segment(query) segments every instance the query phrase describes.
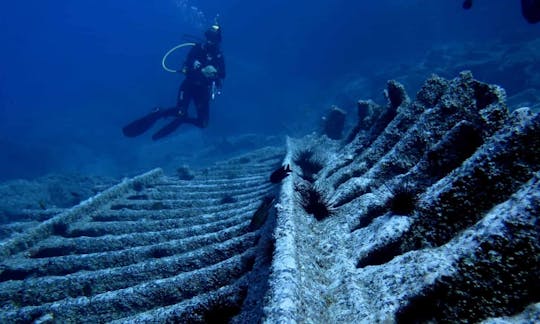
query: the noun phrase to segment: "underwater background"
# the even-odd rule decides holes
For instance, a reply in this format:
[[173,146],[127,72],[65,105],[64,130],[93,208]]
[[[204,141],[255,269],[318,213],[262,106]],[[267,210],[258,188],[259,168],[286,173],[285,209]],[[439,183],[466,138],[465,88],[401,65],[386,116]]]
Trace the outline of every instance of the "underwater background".
[[[307,322],[328,323],[436,323],[441,322],[536,323],[540,317],[540,112],[540,24],[528,23],[520,5],[536,5],[540,22],[540,0],[507,0],[269,1],[165,0],[129,1],[4,1],[0,9],[0,264],[0,322],[43,323],[100,322],[123,323],[262,323]],[[149,132],[135,138],[127,125],[157,108],[174,107],[182,75],[162,69],[162,58],[172,47],[199,39],[215,21],[222,27],[227,75],[222,92],[210,105],[210,127],[201,129],[185,124],[164,138],[153,142],[152,135],[169,121],[159,120]],[[187,53],[186,47],[169,55],[166,66],[179,69]]]
[[[0,16],[0,181],[22,178],[30,179],[52,173],[76,173],[117,177],[136,174],[158,166],[171,171],[183,164],[198,165],[224,158],[227,154],[271,143],[284,144],[284,135],[300,136],[318,129],[318,122],[332,104],[347,110],[349,126],[355,122],[356,99],[371,99],[384,103],[382,91],[388,79],[400,80],[412,95],[431,73],[453,78],[460,70],[470,69],[477,79],[506,88],[510,108],[538,105],[540,78],[535,72],[539,69],[540,25],[529,25],[521,15],[519,1],[500,0],[478,1],[470,11],[463,10],[461,1],[399,0],[377,1],[292,1],[276,0],[265,2],[241,0],[220,1],[214,0],[85,1],[71,0],[45,1],[3,1]],[[161,58],[173,46],[191,40],[187,35],[201,37],[205,29],[218,16],[223,30],[223,49],[227,66],[227,74],[222,95],[211,103],[209,128],[200,130],[187,124],[162,141],[152,142],[149,133],[135,139],[123,138],[121,126],[157,107],[174,106],[181,75],[165,72],[161,66]],[[186,53],[180,50],[170,57],[169,65],[181,65]]]

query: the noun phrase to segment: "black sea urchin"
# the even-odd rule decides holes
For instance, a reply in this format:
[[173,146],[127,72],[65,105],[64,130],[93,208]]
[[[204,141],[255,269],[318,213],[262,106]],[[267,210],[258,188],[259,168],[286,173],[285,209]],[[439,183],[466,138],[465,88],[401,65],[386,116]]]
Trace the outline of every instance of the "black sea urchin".
[[400,215],[411,215],[416,207],[418,196],[415,190],[409,185],[405,184],[397,187],[392,190],[393,195],[387,202],[387,207],[392,213]]
[[293,159],[295,164],[299,166],[302,171],[302,177],[306,180],[312,182],[314,181],[314,177],[323,167],[322,163],[319,159],[314,156],[315,155],[314,151],[310,149],[305,150],[301,151],[295,155]]
[[312,186],[304,190],[301,190],[301,204],[304,209],[308,214],[312,214],[319,222],[331,215],[332,211],[330,206],[328,202],[323,195]]

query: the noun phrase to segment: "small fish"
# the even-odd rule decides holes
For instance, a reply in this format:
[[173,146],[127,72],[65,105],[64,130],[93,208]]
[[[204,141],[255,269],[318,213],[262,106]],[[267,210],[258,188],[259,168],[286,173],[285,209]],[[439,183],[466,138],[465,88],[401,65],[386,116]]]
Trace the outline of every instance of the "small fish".
[[270,177],[270,181],[275,184],[279,183],[292,172],[292,171],[289,164],[286,164],[288,165],[282,166],[273,172]]
[[273,206],[273,201],[274,203],[275,197],[273,196],[266,196],[261,202],[257,210],[254,214],[248,228],[250,232],[251,231],[258,229],[264,224],[268,216],[270,208]]
[[473,1],[471,0],[465,0],[463,3],[463,8],[467,10],[471,9],[472,5],[473,5]]

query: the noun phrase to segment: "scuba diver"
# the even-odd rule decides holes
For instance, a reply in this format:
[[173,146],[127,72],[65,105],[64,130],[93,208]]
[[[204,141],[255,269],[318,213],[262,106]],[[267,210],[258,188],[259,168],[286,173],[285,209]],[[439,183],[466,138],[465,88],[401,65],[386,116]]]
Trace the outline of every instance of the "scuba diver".
[[[220,48],[222,37],[221,27],[215,24],[205,31],[205,42],[187,45],[193,45],[181,69],[176,72],[185,74],[185,78],[179,88],[177,99],[177,103],[175,107],[165,109],[157,108],[149,114],[132,122],[123,128],[123,134],[128,137],[137,137],[152,127],[157,120],[163,118],[174,118],[152,136],[152,140],[158,140],[168,135],[178,128],[182,123],[189,123],[201,128],[207,127],[209,119],[209,102],[221,88],[225,75],[225,67],[224,58]],[[197,114],[195,118],[188,116],[188,106],[192,100],[195,105]]]
[[[525,19],[531,24],[535,23],[540,22],[540,0],[521,0],[521,4],[522,14]],[[473,0],[465,0],[462,5],[464,9],[469,10],[473,4]]]

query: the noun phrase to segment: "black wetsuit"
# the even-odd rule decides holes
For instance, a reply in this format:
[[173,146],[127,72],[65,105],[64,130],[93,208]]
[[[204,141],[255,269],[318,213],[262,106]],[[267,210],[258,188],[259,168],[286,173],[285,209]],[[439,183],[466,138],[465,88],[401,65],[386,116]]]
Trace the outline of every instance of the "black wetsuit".
[[[221,88],[222,82],[225,77],[225,66],[223,54],[218,47],[209,46],[206,44],[196,44],[189,52],[181,72],[185,73],[186,77],[179,88],[176,107],[163,110],[161,117],[174,117],[176,118],[154,135],[153,140],[158,139],[167,135],[173,131],[183,123],[190,123],[198,127],[203,128],[207,127],[209,120],[209,103],[211,98],[212,84],[214,81],[216,88]],[[203,74],[202,69],[209,65],[213,66],[217,71],[216,76],[209,79]],[[188,113],[188,108],[191,101],[195,104],[197,114],[196,118],[190,117]]]
[[[205,44],[197,44],[191,49],[183,66],[182,71],[186,72],[186,77],[179,88],[176,108],[180,111],[182,115],[186,116],[185,121],[193,124],[198,127],[203,128],[208,125],[209,117],[209,103],[211,96],[212,86],[212,82],[215,82],[216,87],[221,88],[222,82],[225,77],[225,65],[223,55],[219,49],[215,47],[210,47]],[[217,71],[215,78],[209,79],[202,73],[202,69],[209,65],[213,66]],[[192,99],[197,109],[197,118],[189,118],[187,114],[188,105]]]
[[[219,90],[225,77],[225,65],[223,55],[218,46],[213,45],[210,43],[196,44],[189,52],[181,72],[187,74],[179,89],[177,99],[177,103],[175,107],[166,109],[157,109],[151,113],[130,123],[123,128],[124,135],[128,137],[133,137],[141,135],[151,127],[160,118],[175,118],[153,135],[152,139],[156,140],[164,137],[171,133],[183,123],[190,123],[198,127],[203,128],[207,127],[209,119],[209,103],[211,98],[213,83]],[[193,101],[196,108],[196,118],[190,117],[188,113],[188,108],[191,101]],[[206,77],[202,70],[211,65],[216,71],[212,77]]]

